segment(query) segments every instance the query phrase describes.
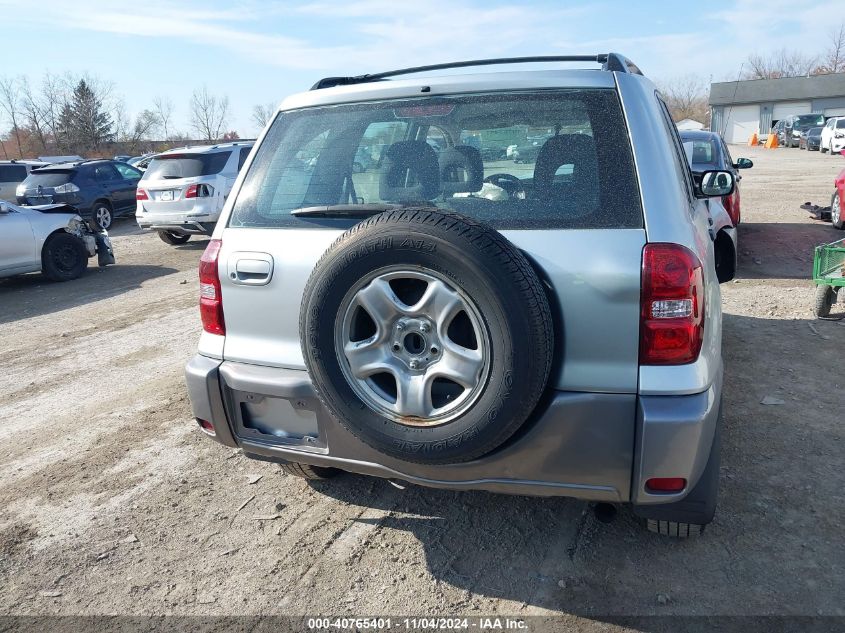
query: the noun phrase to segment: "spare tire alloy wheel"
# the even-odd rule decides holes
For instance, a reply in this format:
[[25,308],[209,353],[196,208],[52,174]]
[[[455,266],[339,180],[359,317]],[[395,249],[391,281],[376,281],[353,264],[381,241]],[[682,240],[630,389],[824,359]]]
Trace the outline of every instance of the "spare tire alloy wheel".
[[[353,391],[368,407],[399,423],[415,426],[427,426],[445,423],[457,417],[475,402],[489,374],[491,346],[489,333],[474,302],[458,289],[452,287],[448,279],[431,269],[409,269],[400,265],[375,271],[362,279],[344,298],[335,328],[337,356],[346,360],[340,366]],[[464,317],[464,327],[450,336],[450,328],[458,317]],[[399,298],[413,296],[415,290],[422,293],[418,300]]]
[[343,234],[320,259],[306,286],[300,317],[300,331],[306,365],[322,403],[349,431],[376,450],[401,460],[432,464],[468,461],[486,454],[506,441],[525,421],[536,406],[548,380],[554,347],[551,313],[543,287],[525,256],[496,231],[458,214],[425,208],[391,211],[369,218]]

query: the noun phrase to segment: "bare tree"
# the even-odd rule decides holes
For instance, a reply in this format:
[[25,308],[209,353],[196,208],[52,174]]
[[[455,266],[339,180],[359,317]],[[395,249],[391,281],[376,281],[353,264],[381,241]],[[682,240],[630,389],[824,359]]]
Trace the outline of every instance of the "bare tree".
[[157,124],[161,129],[163,140],[170,140],[172,115],[174,106],[172,101],[167,97],[157,96],[152,103],[154,107],[153,111],[157,119]]
[[784,48],[766,56],[755,53],[749,56],[746,63],[747,69],[744,79],[765,79],[806,76],[813,74],[818,64],[818,57],[805,55],[798,51],[791,51]]
[[61,113],[69,103],[73,85],[75,85],[75,78],[69,73],[62,76],[52,74],[48,72],[44,77],[41,84],[40,93],[37,98],[42,112],[45,128],[47,133],[58,146],[60,142],[60,121]]
[[821,59],[821,63],[817,70],[817,74],[845,72],[845,22],[841,22],[839,26],[830,31],[828,47],[823,53]]
[[129,115],[127,114],[125,102],[121,99],[114,104],[112,111],[112,116],[114,128],[114,135],[116,140],[122,142],[130,140],[130,128]]
[[137,114],[132,130],[131,140],[133,151],[143,141],[148,139],[159,123],[158,115],[152,110],[146,109]]
[[25,124],[35,136],[38,140],[41,150],[46,152],[48,145],[48,131],[46,127],[46,119],[45,112],[42,102],[34,92],[27,77],[21,77],[19,81],[21,92],[21,102],[22,114]]
[[254,106],[252,114],[252,120],[258,129],[262,130],[273,117],[275,113],[276,108],[273,103],[268,103],[263,105],[259,104]]
[[699,122],[707,126],[709,122],[710,110],[708,102],[708,85],[702,78],[696,75],[687,75],[675,78],[660,84],[660,88],[674,121],[678,122],[684,119],[691,119]]
[[208,141],[214,141],[220,138],[228,123],[229,111],[229,101],[226,95],[219,97],[208,92],[207,86],[203,85],[203,87],[194,91],[190,103],[191,125],[200,137]]
[[23,158],[23,151],[21,143],[20,130],[21,109],[20,108],[20,96],[18,82],[15,78],[4,76],[0,78],[0,107],[5,113],[12,127],[12,133],[14,134],[18,150],[19,157]]

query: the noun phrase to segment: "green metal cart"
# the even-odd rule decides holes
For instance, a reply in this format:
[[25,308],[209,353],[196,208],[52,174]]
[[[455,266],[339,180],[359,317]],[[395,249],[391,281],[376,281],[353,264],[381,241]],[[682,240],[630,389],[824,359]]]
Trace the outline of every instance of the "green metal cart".
[[845,238],[831,243],[815,247],[813,270],[813,280],[817,284],[815,302],[815,314],[819,317],[828,317],[831,307],[837,300],[839,289],[845,285]]

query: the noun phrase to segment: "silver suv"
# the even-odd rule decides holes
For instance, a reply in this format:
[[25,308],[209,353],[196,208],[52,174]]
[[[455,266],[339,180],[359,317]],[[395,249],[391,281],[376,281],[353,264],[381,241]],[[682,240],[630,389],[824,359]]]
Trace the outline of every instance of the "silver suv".
[[18,160],[0,161],[0,200],[16,201],[16,192],[17,188],[27,177],[33,169],[46,165],[47,163],[39,161]]
[[[463,62],[356,77],[329,78],[284,101],[237,181],[200,263],[200,307],[204,331],[185,373],[194,414],[205,433],[253,458],[281,462],[289,473],[318,479],[342,470],[434,487],[629,503],[652,531],[682,537],[698,534],[714,515],[717,495],[722,378],[720,293],[705,197],[729,195],[735,186],[730,172],[710,171],[694,182],[676,129],[661,95],[630,61],[616,54]],[[597,61],[604,69],[506,72],[419,77],[427,71],[526,61]],[[540,147],[515,162],[507,147]]]
[[136,191],[136,220],[140,228],[157,231],[162,240],[173,245],[186,243],[192,234],[211,235],[239,171],[254,145],[254,141],[237,141],[207,146],[193,146],[169,150],[153,157],[146,168]]

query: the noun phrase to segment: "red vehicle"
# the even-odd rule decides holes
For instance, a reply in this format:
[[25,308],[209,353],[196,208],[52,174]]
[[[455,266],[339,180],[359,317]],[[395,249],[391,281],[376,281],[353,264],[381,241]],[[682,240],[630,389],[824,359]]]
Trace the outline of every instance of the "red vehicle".
[[845,168],[838,175],[835,180],[835,190],[831,199],[831,220],[834,228],[842,230],[845,229],[845,216],[843,213],[843,207],[845,207]]

